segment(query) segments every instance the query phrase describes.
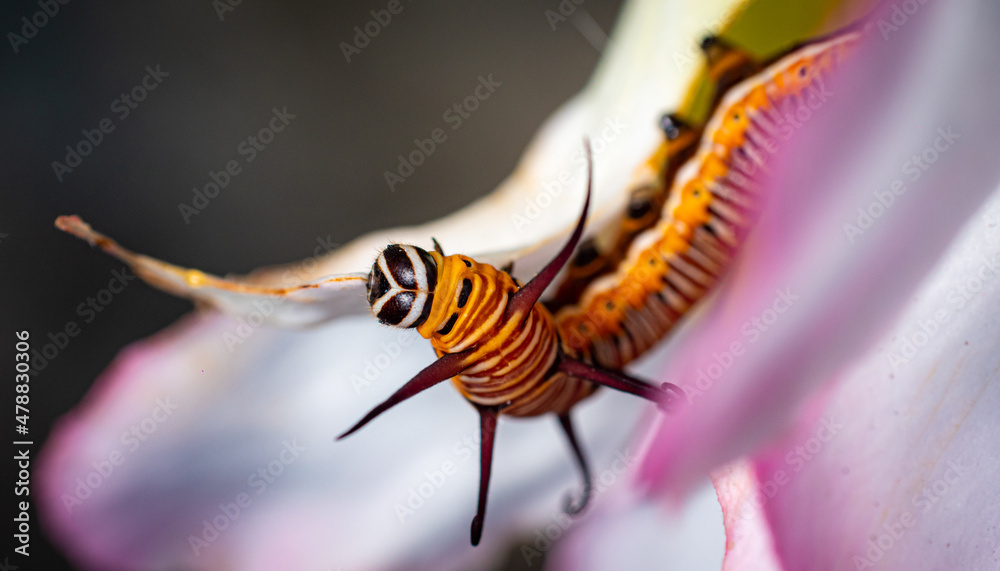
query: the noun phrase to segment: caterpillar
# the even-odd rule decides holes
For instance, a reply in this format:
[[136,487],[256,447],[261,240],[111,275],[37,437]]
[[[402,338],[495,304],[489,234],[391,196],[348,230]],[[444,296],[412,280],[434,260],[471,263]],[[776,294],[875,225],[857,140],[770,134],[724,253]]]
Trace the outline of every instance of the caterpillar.
[[[439,358],[339,437],[349,436],[389,408],[449,378],[480,415],[481,445],[479,502],[471,528],[471,544],[478,545],[483,529],[497,415],[530,416],[552,413],[557,416],[583,474],[584,488],[580,501],[566,501],[566,512],[577,513],[585,507],[591,492],[590,475],[570,418],[570,409],[602,385],[658,402],[671,402],[683,392],[667,382],[657,387],[621,372],[622,368],[656,344],[718,280],[731,261],[762,205],[763,191],[757,180],[784,134],[775,120],[783,106],[795,107],[826,78],[860,37],[856,32],[848,32],[798,49],[725,92],[706,126],[695,154],[676,172],[657,224],[637,234],[630,226],[643,217],[630,215],[615,246],[631,244],[611,274],[593,270],[569,276],[564,294],[581,283],[586,283],[577,303],[563,303],[554,316],[538,299],[578,246],[589,208],[593,167],[588,150],[588,183],[583,211],[567,244],[530,282],[519,288],[509,273],[460,255],[445,256],[438,244],[434,253],[401,243],[387,246],[374,262],[367,285],[372,312],[385,325],[414,328],[432,344]],[[666,129],[665,157],[684,156],[687,143]],[[588,269],[590,253],[575,267]]]
[[567,243],[539,273],[522,286],[505,267],[500,269],[459,254],[447,255],[435,240],[433,252],[406,243],[384,246],[367,274],[338,275],[288,287],[268,287],[254,282],[223,279],[133,253],[96,231],[76,216],[60,216],[55,226],[90,242],[130,264],[138,275],[159,288],[237,312],[261,295],[308,302],[294,308],[317,309],[316,300],[333,299],[332,308],[319,303],[320,317],[342,314],[335,294],[364,285],[368,309],[384,325],[414,329],[430,342],[438,358],[339,436],[342,440],[394,406],[448,379],[479,412],[481,433],[479,498],[469,533],[473,546],[482,538],[498,416],[531,417],[552,413],[558,418],[582,476],[583,490],[578,499],[567,497],[564,510],[576,514],[586,507],[592,492],[590,471],[569,414],[575,405],[604,386],[645,398],[667,409],[684,393],[669,382],[655,385],[624,373],[622,369],[662,339],[724,274],[756,219],[766,194],[759,177],[780,142],[791,134],[782,114],[811,97],[858,42],[862,34],[850,28],[795,48],[763,65],[716,38],[703,44],[716,88],[711,117],[699,128],[671,113],[662,120],[665,141],[645,165],[651,176],[631,194],[630,206],[611,244],[603,253],[592,242],[577,253],[554,299],[542,303],[541,295],[568,263],[580,244],[590,205],[593,162],[587,147],[587,186],[582,211]]

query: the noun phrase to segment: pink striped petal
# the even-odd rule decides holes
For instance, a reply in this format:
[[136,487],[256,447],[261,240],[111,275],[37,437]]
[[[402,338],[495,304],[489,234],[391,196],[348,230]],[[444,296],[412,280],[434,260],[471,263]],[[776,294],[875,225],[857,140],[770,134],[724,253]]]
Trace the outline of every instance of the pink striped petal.
[[[1000,354],[1000,189],[973,219],[925,284],[907,302],[907,308],[894,327],[847,372],[830,398],[819,399],[814,414],[804,415],[792,433],[753,461],[759,481],[757,519],[770,527],[776,549],[786,569],[1000,569],[1000,446]],[[786,474],[777,484],[775,475]]]
[[784,571],[774,550],[772,534],[766,519],[759,516],[760,503],[758,490],[760,485],[751,465],[743,460],[720,469],[712,478],[723,512],[723,517],[726,530],[726,554],[722,567],[723,571]]
[[[642,481],[656,490],[679,493],[718,466],[760,448],[787,430],[802,413],[805,402],[869,347],[900,312],[912,292],[931,271],[963,224],[998,184],[1000,168],[994,152],[1000,145],[1000,120],[994,106],[1000,95],[1000,40],[993,30],[995,6],[969,1],[925,5],[885,41],[877,30],[834,86],[832,98],[803,125],[776,171],[770,203],[733,273],[702,320],[671,349],[672,363],[663,379],[688,387],[691,404],[659,422],[641,470]],[[913,155],[925,154],[936,159],[916,176]],[[871,210],[872,221],[861,220],[860,233],[847,232],[847,224],[858,225],[859,211]],[[897,178],[905,184],[905,193],[892,195],[890,189]]]

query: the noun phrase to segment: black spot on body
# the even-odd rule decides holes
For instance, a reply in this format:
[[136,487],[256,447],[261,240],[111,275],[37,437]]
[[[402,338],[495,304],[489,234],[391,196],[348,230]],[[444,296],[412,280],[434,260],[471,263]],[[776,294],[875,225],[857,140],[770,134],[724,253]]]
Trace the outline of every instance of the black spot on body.
[[473,284],[470,279],[467,278],[463,280],[462,287],[458,298],[457,307],[461,308],[465,306],[472,291]]
[[651,211],[653,206],[651,201],[646,198],[639,198],[637,197],[629,202],[627,214],[629,218],[636,220],[640,219],[647,215]]
[[437,332],[442,336],[449,334],[452,330],[457,321],[458,317],[458,313],[453,313],[442,329]]
[[592,239],[589,239],[582,243],[576,255],[573,260],[573,265],[577,267],[583,267],[588,265],[594,261],[599,257],[599,253]]

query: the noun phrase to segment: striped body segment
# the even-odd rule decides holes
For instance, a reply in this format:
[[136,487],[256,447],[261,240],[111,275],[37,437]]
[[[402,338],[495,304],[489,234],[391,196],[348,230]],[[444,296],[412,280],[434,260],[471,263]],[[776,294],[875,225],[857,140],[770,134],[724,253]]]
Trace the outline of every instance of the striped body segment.
[[470,402],[485,406],[502,406],[503,414],[514,416],[531,416],[553,412],[558,413],[566,412],[577,402],[593,392],[594,385],[552,370],[559,350],[559,342],[551,313],[542,304],[535,304],[524,317],[516,316],[505,318],[504,313],[509,296],[519,288],[508,273],[461,255],[444,256],[432,251],[437,264],[437,301],[428,318],[416,331],[429,340],[439,356],[462,351],[474,346],[485,346],[493,339],[495,346],[486,351],[478,351],[474,362],[451,381]]
[[562,307],[556,315],[556,324],[568,354],[610,369],[620,369],[657,343],[721,277],[753,222],[764,200],[758,176],[767,170],[768,160],[777,150],[780,142],[790,137],[794,124],[786,119],[790,108],[794,112],[827,96],[825,79],[861,37],[859,33],[849,33],[794,51],[755,76],[736,85],[724,97],[707,125],[696,155],[678,170],[658,224],[636,237],[616,271],[593,282],[584,290],[578,304]]

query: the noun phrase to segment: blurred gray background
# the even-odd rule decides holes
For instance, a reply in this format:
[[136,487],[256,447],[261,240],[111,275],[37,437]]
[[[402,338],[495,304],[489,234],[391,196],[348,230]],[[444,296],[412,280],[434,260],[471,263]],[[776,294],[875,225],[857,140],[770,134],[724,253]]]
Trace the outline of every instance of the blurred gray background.
[[[68,2],[15,51],[10,41],[41,8],[36,1],[3,3],[2,87],[3,136],[0,140],[0,291],[5,355],[14,353],[14,331],[30,329],[35,348],[73,319],[83,329],[32,382],[30,428],[36,454],[53,421],[80,401],[95,378],[124,346],[164,328],[190,309],[192,305],[134,281],[88,324],[75,309],[105,286],[121,263],[52,228],[56,215],[75,213],[132,249],[184,265],[222,274],[309,257],[321,240],[341,244],[371,229],[423,222],[448,213],[488,193],[509,172],[540,122],[584,85],[599,58],[600,31],[610,33],[621,2],[591,0],[553,30],[544,14],[559,2],[401,2],[402,9],[348,64],[341,49],[388,1],[310,2],[244,1],[219,17],[211,0],[192,2]],[[382,175],[439,126],[449,138],[393,193]],[[244,168],[208,206],[186,224],[178,208],[233,159]],[[65,160],[67,145],[76,145],[106,117],[115,128],[60,183],[50,163]],[[297,116],[249,165],[237,145],[267,125],[275,106]],[[456,130],[443,120],[443,112],[473,93],[481,74],[503,84]],[[30,570],[71,568],[48,542],[33,511],[32,559],[11,558],[9,562]],[[141,83],[149,65],[170,74],[123,118],[115,100]],[[13,473],[4,465],[5,490],[13,487]],[[5,514],[12,513],[13,494],[4,494]],[[4,540],[10,542],[13,525],[5,516]]]

